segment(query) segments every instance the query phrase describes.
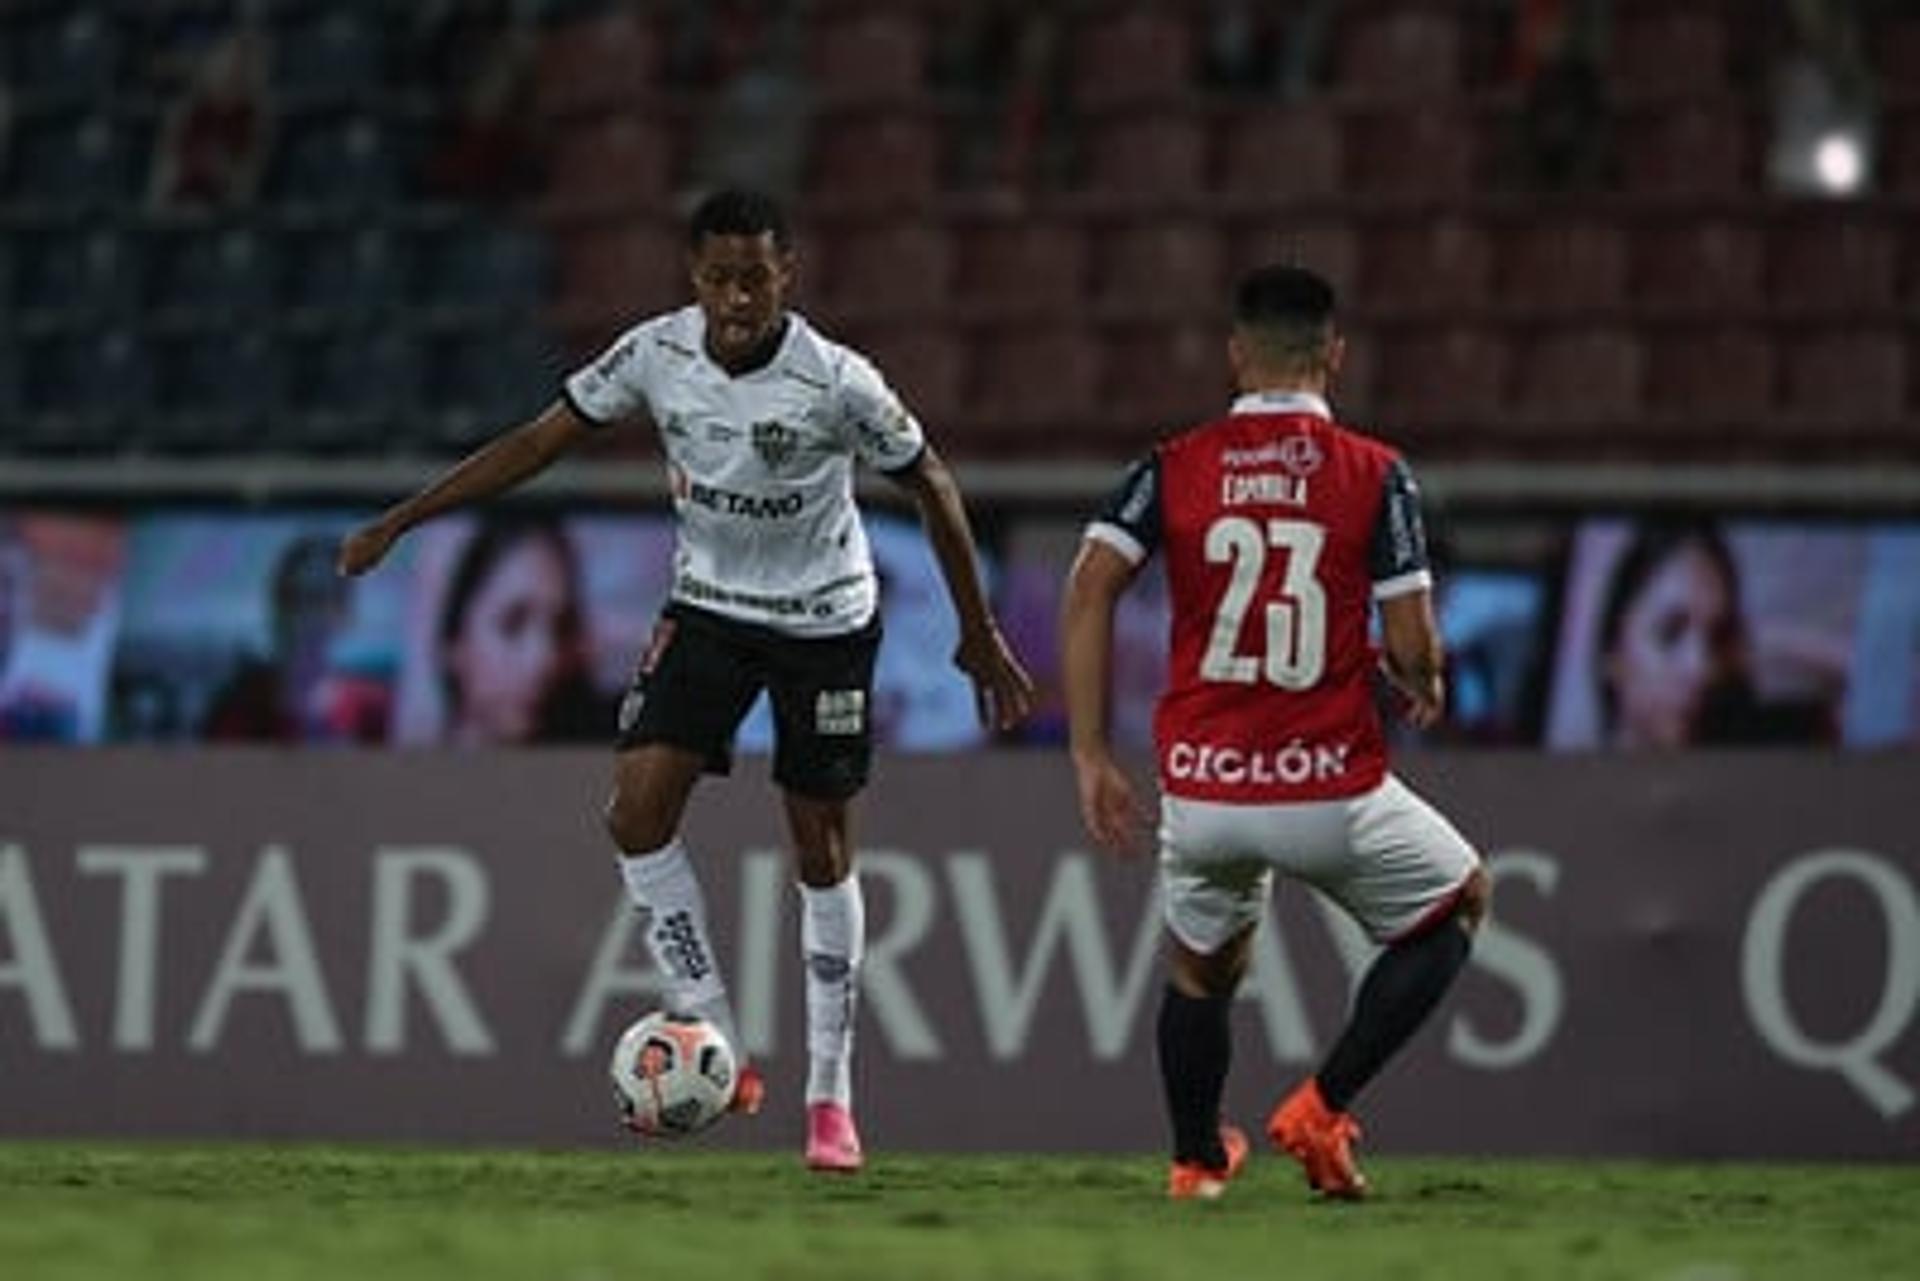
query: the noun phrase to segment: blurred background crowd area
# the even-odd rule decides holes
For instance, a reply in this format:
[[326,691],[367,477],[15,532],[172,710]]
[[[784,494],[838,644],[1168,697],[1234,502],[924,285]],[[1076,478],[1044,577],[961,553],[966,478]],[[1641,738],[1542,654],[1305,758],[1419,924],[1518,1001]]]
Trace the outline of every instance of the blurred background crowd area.
[[0,0],[0,449],[12,457],[452,454],[546,402],[559,376],[637,317],[684,300],[680,216],[701,191],[748,182],[790,198],[798,218],[805,309],[831,331],[871,351],[955,456],[990,460],[1115,459],[1222,404],[1224,299],[1237,271],[1277,257],[1314,265],[1344,289],[1354,343],[1339,406],[1425,459],[1915,461],[1920,431],[1920,6],[1895,0],[538,0]]

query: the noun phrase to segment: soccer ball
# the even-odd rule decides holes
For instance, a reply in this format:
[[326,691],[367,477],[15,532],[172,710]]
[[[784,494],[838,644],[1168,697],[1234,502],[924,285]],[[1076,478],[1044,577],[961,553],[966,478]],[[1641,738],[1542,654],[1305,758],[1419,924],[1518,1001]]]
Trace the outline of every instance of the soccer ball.
[[615,1045],[609,1069],[616,1100],[632,1129],[647,1137],[686,1137],[705,1129],[724,1115],[733,1097],[737,1078],[736,1055],[723,1034],[712,1023],[691,1015],[658,1011],[643,1016],[625,1029]]

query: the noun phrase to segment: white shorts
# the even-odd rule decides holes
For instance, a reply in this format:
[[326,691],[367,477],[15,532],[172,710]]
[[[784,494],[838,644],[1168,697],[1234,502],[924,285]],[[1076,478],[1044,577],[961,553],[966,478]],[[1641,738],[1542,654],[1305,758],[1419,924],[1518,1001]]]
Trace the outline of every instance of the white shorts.
[[1186,947],[1204,955],[1215,952],[1237,933],[1263,919],[1275,871],[1310,884],[1336,901],[1378,942],[1390,942],[1413,931],[1457,894],[1480,860],[1476,851],[1441,814],[1390,774],[1378,787],[1362,795],[1339,800],[1245,805],[1163,796],[1160,834],[1163,905],[1167,927]]

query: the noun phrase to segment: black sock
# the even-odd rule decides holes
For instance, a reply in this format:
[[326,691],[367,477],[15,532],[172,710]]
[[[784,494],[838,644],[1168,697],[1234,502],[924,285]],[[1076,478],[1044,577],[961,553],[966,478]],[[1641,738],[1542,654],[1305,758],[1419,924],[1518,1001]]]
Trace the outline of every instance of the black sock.
[[1454,915],[1416,936],[1392,944],[1375,961],[1362,982],[1350,1020],[1316,1077],[1323,1099],[1334,1111],[1343,1111],[1422,1024],[1457,977],[1470,951],[1471,939]]
[[1157,1044],[1167,1106],[1173,1129],[1175,1161],[1220,1169],[1227,1163],[1219,1135],[1221,1101],[1231,1058],[1230,997],[1191,998],[1168,986],[1164,991],[1157,1024]]

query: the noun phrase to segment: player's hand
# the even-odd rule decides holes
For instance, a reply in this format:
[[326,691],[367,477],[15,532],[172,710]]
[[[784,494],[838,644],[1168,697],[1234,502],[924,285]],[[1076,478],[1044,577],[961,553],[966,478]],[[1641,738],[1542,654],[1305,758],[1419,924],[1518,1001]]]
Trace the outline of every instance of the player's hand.
[[384,520],[374,520],[352,531],[342,539],[337,559],[337,571],[344,576],[358,576],[377,566],[390,549],[399,534]]
[[1083,755],[1076,753],[1074,760],[1081,818],[1086,831],[1098,846],[1110,853],[1124,857],[1139,853],[1145,847],[1142,837],[1151,819],[1127,775],[1110,756],[1105,754]]
[[970,635],[964,635],[953,662],[973,681],[977,713],[982,726],[1001,731],[1011,729],[1029,714],[1033,706],[1034,683],[996,626],[988,625],[984,630]]
[[1425,730],[1438,723],[1444,712],[1445,700],[1444,683],[1437,678],[1424,687],[1419,683],[1405,679],[1393,671],[1391,665],[1383,663],[1381,669],[1387,676],[1390,686],[1398,696],[1396,700],[1401,717],[1415,729]]

